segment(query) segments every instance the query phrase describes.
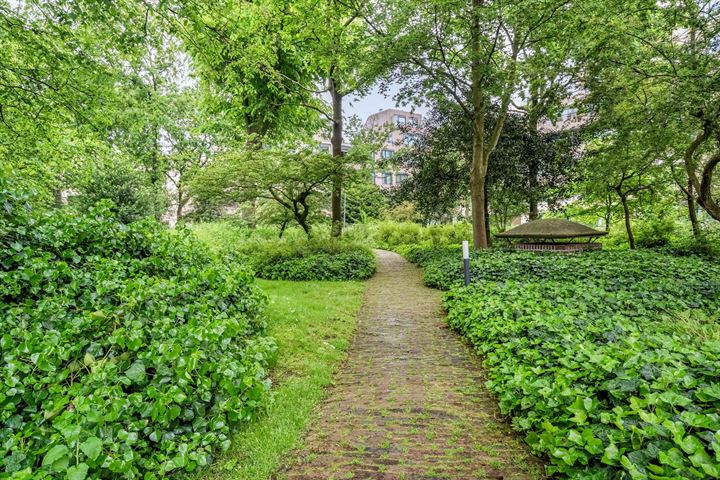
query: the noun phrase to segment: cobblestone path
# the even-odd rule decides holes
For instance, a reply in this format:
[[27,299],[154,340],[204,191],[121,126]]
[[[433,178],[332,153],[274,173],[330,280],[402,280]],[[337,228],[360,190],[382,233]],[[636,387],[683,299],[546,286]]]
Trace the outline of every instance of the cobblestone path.
[[370,280],[358,319],[358,329],[349,351],[348,357],[326,399],[319,407],[312,418],[303,449],[295,454],[276,478],[293,480],[300,479],[525,479],[542,477],[542,466],[510,430],[497,411],[496,401],[484,387],[485,378],[480,361],[458,336],[447,328],[441,311],[440,292],[422,286],[420,270],[395,253],[378,251],[379,272]]

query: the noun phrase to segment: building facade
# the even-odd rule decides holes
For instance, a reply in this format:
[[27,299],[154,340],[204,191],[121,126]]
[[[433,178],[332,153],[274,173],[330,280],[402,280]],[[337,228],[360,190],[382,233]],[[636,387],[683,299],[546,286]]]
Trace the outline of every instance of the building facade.
[[379,151],[374,154],[375,167],[372,172],[372,180],[379,187],[383,189],[396,187],[409,177],[407,172],[395,167],[390,167],[387,161],[402,147],[411,145],[413,140],[412,129],[416,127],[420,127],[423,119],[421,114],[395,109],[385,109],[369,116],[364,124],[366,129],[386,129],[390,130],[388,137]]

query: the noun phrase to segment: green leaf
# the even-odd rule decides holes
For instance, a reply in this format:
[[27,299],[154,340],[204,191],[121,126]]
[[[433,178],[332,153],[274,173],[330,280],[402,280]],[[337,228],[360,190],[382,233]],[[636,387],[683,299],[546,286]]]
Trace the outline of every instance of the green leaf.
[[125,371],[125,375],[132,381],[136,383],[140,383],[144,381],[146,377],[144,362],[137,360]]
[[611,465],[616,465],[619,459],[621,454],[616,445],[612,443],[605,448],[604,453],[601,459],[602,462]]
[[83,480],[87,477],[88,469],[88,465],[84,463],[79,464],[71,467],[68,470],[66,477],[67,480]]
[[102,450],[102,441],[98,438],[93,436],[88,438],[80,444],[80,448],[83,453],[91,460],[96,460],[100,454]]
[[43,467],[49,467],[55,471],[61,471],[67,468],[69,461],[69,448],[65,445],[56,445],[48,451],[48,453],[44,456],[42,464]]
[[587,419],[587,414],[585,406],[585,401],[578,396],[573,403],[567,409],[575,415],[572,419],[576,424],[581,425],[585,424]]
[[688,435],[682,440],[681,444],[681,448],[688,454],[692,454],[696,452],[704,450],[704,445],[696,436],[692,435]]
[[672,391],[667,391],[659,395],[659,397],[662,401],[671,405],[678,406],[686,406],[691,404],[692,400],[685,396]]
[[720,400],[720,384],[716,383],[709,386],[703,387],[696,390],[696,395],[699,399],[703,401],[716,400]]

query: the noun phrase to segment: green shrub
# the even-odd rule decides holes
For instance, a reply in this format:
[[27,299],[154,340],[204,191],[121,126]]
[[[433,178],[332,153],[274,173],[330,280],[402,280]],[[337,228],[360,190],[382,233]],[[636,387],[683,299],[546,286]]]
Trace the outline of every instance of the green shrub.
[[337,240],[321,234],[309,240],[304,236],[290,235],[286,238],[280,239],[266,235],[266,231],[262,229],[244,229],[227,222],[213,224],[205,224],[193,226],[193,231],[217,253],[248,264],[256,273],[258,277],[269,279],[296,280],[362,280],[372,276],[376,268],[375,258],[371,250],[363,244],[343,239]]
[[249,243],[237,252],[246,255],[250,264],[254,267],[259,277],[270,279],[297,280],[360,280],[370,278],[376,270],[375,257],[369,248],[344,241],[324,239],[315,239],[310,241],[268,242]]
[[382,248],[393,248],[400,245],[409,244],[418,244],[424,241],[424,234],[421,226],[417,224],[408,222],[398,223],[400,222],[381,222],[378,227],[375,233],[375,242]]
[[257,316],[266,301],[246,269],[236,264],[214,261],[188,231],[172,232],[151,220],[126,225],[118,222],[104,205],[90,210],[86,216],[72,216],[59,210],[47,215],[30,215],[6,179],[0,178],[0,204],[6,205],[0,218],[0,373],[0,457],[4,470],[0,478],[159,478],[176,471],[190,471],[207,463],[215,449],[229,446],[229,426],[250,419],[263,404],[269,385],[265,371],[276,350],[272,341],[261,336],[265,324]]
[[100,201],[107,200],[112,202],[110,209],[120,222],[128,223],[163,212],[165,207],[161,192],[154,191],[145,175],[134,166],[122,160],[117,161],[107,165],[101,164],[89,171],[83,179],[77,183],[76,188],[79,194],[71,197],[71,203],[82,213],[86,213]]
[[636,222],[634,226],[634,234],[637,247],[652,248],[662,247],[670,245],[673,239],[677,237],[677,225],[674,219],[669,215],[664,217],[647,219],[642,221]]
[[416,223],[404,222],[385,222],[379,223],[373,234],[373,240],[378,247],[394,250],[403,245],[421,245],[444,246],[455,244],[459,244],[464,240],[472,240],[471,224],[465,223],[431,225],[427,227],[422,227]]

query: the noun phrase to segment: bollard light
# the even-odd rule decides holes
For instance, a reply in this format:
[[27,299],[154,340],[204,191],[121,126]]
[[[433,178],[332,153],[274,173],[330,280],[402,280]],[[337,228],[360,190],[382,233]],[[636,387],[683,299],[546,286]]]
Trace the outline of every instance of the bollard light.
[[465,286],[469,285],[470,281],[470,261],[469,246],[468,241],[462,241],[462,249],[464,269],[464,282]]

